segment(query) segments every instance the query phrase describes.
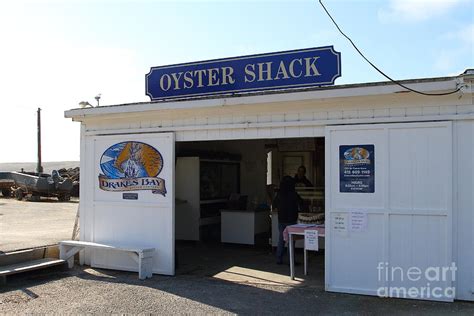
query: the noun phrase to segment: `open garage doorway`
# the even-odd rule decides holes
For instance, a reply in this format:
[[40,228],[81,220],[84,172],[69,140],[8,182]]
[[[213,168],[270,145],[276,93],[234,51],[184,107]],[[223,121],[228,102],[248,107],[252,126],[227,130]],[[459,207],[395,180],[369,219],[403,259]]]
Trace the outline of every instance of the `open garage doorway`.
[[[273,207],[272,202],[279,189],[281,179],[285,176],[297,177],[298,169],[304,169],[304,180],[297,181],[296,190],[303,200],[304,206],[299,212],[298,223],[307,223],[324,224],[324,204],[325,164],[324,137],[302,138],[182,142],[176,142],[176,186],[175,231],[177,263],[177,274],[204,271],[208,275],[240,280],[266,280],[270,282],[291,282],[289,276],[288,255],[285,255],[283,265],[277,265],[275,252],[278,240],[278,211]],[[309,252],[308,276],[304,276],[302,264],[296,266],[297,283],[308,279],[322,287],[324,282],[324,238],[320,237],[318,252]],[[303,263],[302,240],[296,242],[296,262]]]

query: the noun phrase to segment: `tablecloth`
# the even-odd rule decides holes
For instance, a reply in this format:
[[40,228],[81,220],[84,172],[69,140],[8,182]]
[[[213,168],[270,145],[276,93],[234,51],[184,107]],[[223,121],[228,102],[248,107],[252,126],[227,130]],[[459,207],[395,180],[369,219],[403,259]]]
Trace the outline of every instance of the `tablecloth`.
[[318,231],[318,235],[324,235],[325,233],[325,228],[324,226],[314,225],[308,225],[297,224],[293,225],[290,225],[286,227],[283,233],[283,237],[286,242],[288,241],[288,237],[290,232],[295,233],[304,234],[305,229],[306,230],[316,230]]

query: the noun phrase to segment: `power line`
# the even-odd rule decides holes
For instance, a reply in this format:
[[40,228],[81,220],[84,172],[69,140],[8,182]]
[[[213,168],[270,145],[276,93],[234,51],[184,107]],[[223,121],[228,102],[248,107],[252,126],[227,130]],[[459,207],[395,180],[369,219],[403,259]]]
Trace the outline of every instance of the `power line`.
[[321,0],[318,1],[326,13],[332,21],[340,33],[348,40],[363,59],[368,63],[377,71],[386,78],[392,82],[412,92],[427,96],[441,96],[454,94],[461,90],[461,87],[459,87],[455,90],[449,92],[441,93],[427,93],[416,90],[409,87],[396,80],[393,79],[381,70],[369,60],[365,56],[359,49],[351,39],[351,38],[344,33],[326,8]]

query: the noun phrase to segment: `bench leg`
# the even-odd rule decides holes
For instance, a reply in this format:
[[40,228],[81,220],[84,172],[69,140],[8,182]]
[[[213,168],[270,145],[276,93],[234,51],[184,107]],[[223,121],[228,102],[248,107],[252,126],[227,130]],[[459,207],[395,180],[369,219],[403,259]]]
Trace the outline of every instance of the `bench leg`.
[[73,268],[74,264],[74,256],[71,257],[67,259],[68,267],[69,268]]
[[139,252],[138,257],[138,267],[139,279],[142,280],[146,279],[145,273],[143,265],[142,253],[141,255]]
[[152,278],[153,259],[153,257],[152,256],[148,256],[143,259],[145,261],[144,264],[146,273],[146,277],[148,278]]
[[70,267],[71,269],[74,265],[74,258],[75,254],[79,252],[83,247],[72,247],[65,245],[60,244],[60,259],[65,260],[67,261],[69,269]]
[[144,279],[153,277],[152,276],[152,271],[153,259],[152,254],[148,253],[140,253],[139,256],[139,263],[138,261],[139,267],[139,278],[143,280]]
[[138,264],[138,267],[139,279],[143,280],[144,278],[145,280],[144,272],[142,266],[142,254],[137,252],[128,252],[128,253],[133,260]]

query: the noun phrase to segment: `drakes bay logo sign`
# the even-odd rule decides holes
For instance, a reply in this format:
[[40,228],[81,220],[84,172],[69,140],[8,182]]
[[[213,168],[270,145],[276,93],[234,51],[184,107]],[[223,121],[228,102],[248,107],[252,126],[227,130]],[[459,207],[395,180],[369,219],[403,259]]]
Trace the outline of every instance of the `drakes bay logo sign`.
[[339,149],[340,169],[340,192],[351,193],[375,193],[375,144],[366,144],[364,145],[341,145]]
[[335,79],[341,76],[341,54],[335,51],[333,46],[323,47],[247,56],[157,67],[152,67],[146,77],[146,94],[153,100],[204,95],[227,94],[268,90],[274,90],[303,87],[330,85],[334,84]]
[[151,190],[155,194],[167,195],[165,180],[158,177],[163,167],[164,162],[161,153],[153,147],[145,143],[133,141],[128,141],[115,144],[108,148],[103,154],[100,161],[100,167],[103,174],[99,175],[99,188],[106,191],[113,191],[117,192],[122,191]]

